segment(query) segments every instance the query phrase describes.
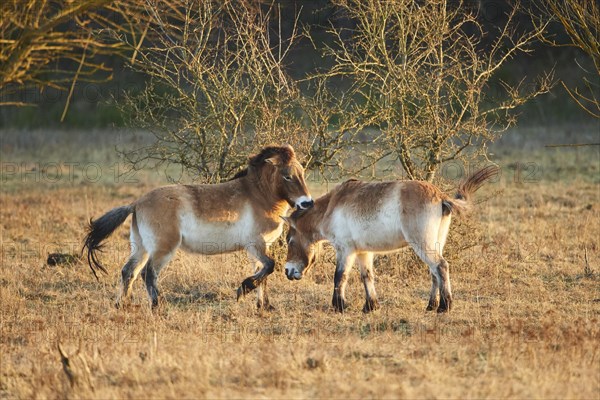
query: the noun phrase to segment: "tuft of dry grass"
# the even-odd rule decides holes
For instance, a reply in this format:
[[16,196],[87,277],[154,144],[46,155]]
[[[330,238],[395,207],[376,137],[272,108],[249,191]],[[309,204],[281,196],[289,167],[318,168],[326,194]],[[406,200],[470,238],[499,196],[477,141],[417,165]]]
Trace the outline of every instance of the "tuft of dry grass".
[[[158,312],[152,314],[142,283],[135,284],[133,305],[123,311],[113,308],[120,268],[128,256],[128,227],[120,228],[109,242],[102,258],[111,273],[97,282],[85,264],[46,265],[48,253],[76,253],[80,248],[86,222],[91,217],[128,202],[156,185],[153,175],[140,176],[137,184],[107,181],[26,182],[19,177],[3,183],[0,201],[1,268],[0,273],[0,398],[207,398],[305,397],[348,398],[598,398],[600,394],[599,344],[600,326],[600,242],[598,150],[579,150],[577,164],[572,159],[574,153],[549,154],[537,149],[528,154],[545,170],[557,170],[556,162],[577,167],[570,178],[543,175],[537,182],[515,181],[508,166],[525,160],[512,158],[507,151],[496,160],[504,169],[501,181],[482,188],[476,197],[487,200],[478,204],[468,220],[453,221],[448,249],[456,308],[448,315],[425,313],[430,281],[426,268],[414,260],[409,250],[377,259],[376,284],[383,309],[365,316],[361,311],[364,295],[356,270],[349,281],[348,298],[352,307],[343,315],[334,313],[329,305],[333,286],[333,251],[325,245],[319,262],[305,279],[297,282],[286,281],[279,261],[276,272],[269,279],[270,297],[277,310],[267,313],[257,312],[253,295],[237,303],[234,291],[251,270],[245,255],[236,254],[208,257],[180,252],[161,275],[159,284],[166,301]],[[65,356],[74,379],[69,379],[64,368]],[[278,261],[285,255],[283,247],[276,250]],[[324,188],[314,185],[315,196]],[[11,156],[3,153],[3,163]]]

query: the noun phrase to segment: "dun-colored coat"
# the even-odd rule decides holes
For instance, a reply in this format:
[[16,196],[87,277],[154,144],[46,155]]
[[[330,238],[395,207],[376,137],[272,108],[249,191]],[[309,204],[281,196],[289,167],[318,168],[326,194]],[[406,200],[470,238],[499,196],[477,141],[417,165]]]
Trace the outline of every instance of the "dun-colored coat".
[[496,166],[489,166],[475,173],[460,185],[456,197],[450,198],[431,183],[418,181],[396,181],[376,183],[369,183],[353,180],[343,183],[315,201],[315,206],[308,210],[297,210],[286,220],[290,226],[287,237],[288,251],[285,270],[289,280],[301,279],[303,273],[314,261],[316,245],[324,239],[332,243],[337,256],[332,304],[337,311],[343,312],[345,306],[345,291],[348,273],[354,261],[358,261],[366,294],[366,301],[362,311],[367,312],[379,308],[374,283],[373,254],[393,251],[409,245],[429,267],[433,279],[427,310],[448,311],[452,304],[452,298],[448,264],[442,255],[453,213],[458,214],[466,210],[471,196],[485,181],[498,174],[499,170]]
[[282,232],[282,223],[280,216],[286,214],[291,205],[303,210],[314,205],[304,180],[304,171],[290,146],[280,147],[268,147],[250,159],[247,168],[230,181],[212,185],[179,185],[162,187],[151,191],[129,205],[115,208],[96,220],[91,221],[84,245],[92,272],[96,275],[96,270],[107,271],[99,262],[97,252],[106,238],[132,213],[132,221],[130,233],[131,256],[122,269],[120,293],[116,303],[118,307],[129,298],[132,284],[141,271],[153,308],[159,304],[159,292],[157,288],[157,278],[161,270],[171,259],[179,247],[202,254],[216,254],[236,251],[245,249],[253,259],[263,264],[261,270],[255,262],[254,275],[244,280],[238,291],[238,298],[258,287],[258,307],[270,307],[266,291],[267,276],[274,271],[274,261],[266,254],[268,247]]

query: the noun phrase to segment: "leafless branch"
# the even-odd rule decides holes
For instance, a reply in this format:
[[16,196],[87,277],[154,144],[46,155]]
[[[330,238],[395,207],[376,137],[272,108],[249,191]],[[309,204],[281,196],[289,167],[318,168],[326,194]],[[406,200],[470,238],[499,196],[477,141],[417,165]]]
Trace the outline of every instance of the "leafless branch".
[[588,71],[580,66],[583,72],[592,78],[584,78],[583,88],[569,88],[565,82],[561,83],[569,95],[582,109],[595,118],[600,118],[600,6],[597,1],[579,0],[540,0],[534,2],[535,7],[531,12],[532,16],[538,16],[533,20],[537,27],[553,22],[557,22],[565,29],[570,41],[566,43],[557,42],[556,38],[544,31],[542,38],[546,43],[555,46],[573,46],[578,48],[590,58],[596,71]]

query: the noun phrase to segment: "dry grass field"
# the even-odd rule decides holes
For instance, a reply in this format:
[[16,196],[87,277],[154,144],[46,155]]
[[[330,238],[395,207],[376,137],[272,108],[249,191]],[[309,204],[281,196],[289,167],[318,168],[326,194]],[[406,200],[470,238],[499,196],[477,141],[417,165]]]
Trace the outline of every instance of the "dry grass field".
[[[598,141],[597,126],[555,129],[551,136],[541,129],[519,130],[493,146],[491,159],[502,167],[502,180],[485,186],[475,197],[481,201],[467,220],[454,220],[447,252],[455,298],[453,311],[448,316],[425,312],[430,282],[427,267],[416,262],[409,249],[376,260],[376,285],[383,309],[365,316],[361,311],[365,296],[355,268],[347,292],[352,309],[340,316],[329,307],[334,282],[330,250],[324,250],[319,263],[302,281],[287,282],[280,262],[269,281],[274,312],[258,313],[253,295],[238,303],[234,291],[250,271],[245,254],[208,257],[180,252],[163,272],[159,282],[165,301],[159,312],[151,313],[142,283],[136,281],[132,306],[121,311],[113,308],[120,269],[128,254],[128,222],[110,239],[102,259],[111,273],[96,281],[85,263],[46,265],[49,252],[76,253],[80,248],[86,222],[164,182],[164,175],[150,172],[116,178],[113,149],[120,136],[98,131],[96,140],[69,133],[2,133],[2,182],[0,206],[1,263],[0,268],[0,398],[545,398],[600,399],[600,147],[546,148],[542,144]],[[313,182],[313,195],[321,194],[327,187]],[[59,342],[68,359],[60,360]]]

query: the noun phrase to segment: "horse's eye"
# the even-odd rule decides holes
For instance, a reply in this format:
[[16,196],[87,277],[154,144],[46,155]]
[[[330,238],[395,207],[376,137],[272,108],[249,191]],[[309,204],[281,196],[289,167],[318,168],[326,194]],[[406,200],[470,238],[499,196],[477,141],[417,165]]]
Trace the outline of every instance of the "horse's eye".
[[292,181],[292,176],[288,175],[285,175],[284,178],[286,181]]

